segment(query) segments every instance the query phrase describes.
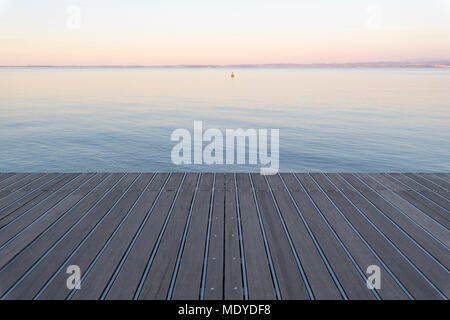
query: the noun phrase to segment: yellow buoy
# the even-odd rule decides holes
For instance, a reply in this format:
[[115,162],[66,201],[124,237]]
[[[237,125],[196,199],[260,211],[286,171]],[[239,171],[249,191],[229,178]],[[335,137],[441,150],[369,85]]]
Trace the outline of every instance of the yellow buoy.
[[235,76],[235,75],[232,71],[231,78],[234,78]]

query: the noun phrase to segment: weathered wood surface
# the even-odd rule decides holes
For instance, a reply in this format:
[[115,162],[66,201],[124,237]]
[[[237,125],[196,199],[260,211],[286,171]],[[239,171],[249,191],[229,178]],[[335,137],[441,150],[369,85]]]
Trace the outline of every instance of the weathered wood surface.
[[[447,173],[340,174],[332,173],[284,173],[273,176],[243,173],[0,173],[0,299],[250,299],[448,299],[450,295],[450,192],[450,179]],[[67,288],[68,266],[79,266],[82,286],[79,290]],[[375,290],[367,288],[368,266],[379,266],[381,288]]]

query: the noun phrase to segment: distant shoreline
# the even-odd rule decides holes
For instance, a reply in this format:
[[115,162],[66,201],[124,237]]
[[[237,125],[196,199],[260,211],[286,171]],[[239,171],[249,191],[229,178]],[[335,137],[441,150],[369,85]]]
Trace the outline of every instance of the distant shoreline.
[[159,66],[145,65],[20,65],[12,66],[0,65],[0,68],[82,68],[114,68],[118,69],[123,68],[150,68],[161,69],[165,68],[178,69],[191,69],[195,68],[202,69],[217,69],[240,68],[245,68],[288,69],[303,69],[314,68],[318,69],[337,68],[351,69],[366,68],[424,68],[443,69],[450,68],[450,61],[443,60],[444,61],[416,62],[378,62],[356,63],[329,64],[325,63],[315,64],[246,64],[224,65],[163,65]]

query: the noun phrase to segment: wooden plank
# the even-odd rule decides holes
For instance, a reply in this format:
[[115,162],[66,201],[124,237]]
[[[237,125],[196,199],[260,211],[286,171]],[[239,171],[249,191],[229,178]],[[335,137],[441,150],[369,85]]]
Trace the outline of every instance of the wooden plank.
[[[444,185],[446,186],[446,188],[450,190],[450,188],[447,188],[448,185],[450,185],[450,179],[448,178],[446,179],[445,175],[440,173],[434,173],[433,175],[438,179],[440,180],[438,181],[444,181],[448,183]],[[450,174],[447,174],[447,178],[448,176],[449,178]]]
[[198,190],[201,191],[211,191],[213,187],[214,174],[212,173],[202,173],[202,175],[200,179],[200,182],[198,186]]
[[[353,175],[349,174],[345,176],[349,182],[360,192],[363,197],[371,203],[386,216],[384,220],[380,215],[380,219],[389,226],[389,229],[382,227],[382,230],[392,230],[395,232],[403,231],[407,235],[423,248],[423,250],[430,254],[448,269],[450,266],[450,255],[448,255],[448,249],[444,247],[415,223],[409,219],[399,210],[377,193],[370,190],[368,191],[360,191],[361,187],[364,182]],[[409,244],[405,238],[404,240]]]
[[[100,206],[105,206],[105,210],[109,210],[108,204],[105,199],[123,179],[124,174],[113,174],[108,177],[104,183],[96,187],[91,194],[73,209],[70,215],[66,216],[41,237],[16,256],[6,264],[4,260],[5,256],[0,256],[0,266],[2,266],[0,274],[0,282],[3,282],[7,289],[16,281],[25,274],[26,271],[49,253],[60,242],[69,236],[70,232],[76,228],[80,224],[92,214],[95,214],[95,210],[101,210]],[[91,221],[94,225],[96,221]]]
[[[444,244],[450,248],[450,241],[449,232],[440,224],[424,213],[407,201],[392,191],[387,189],[383,187],[379,187],[381,188],[376,189],[381,196],[394,205],[416,223],[426,230]],[[366,174],[358,174],[358,177],[363,181],[368,184],[380,184]]]
[[[82,242],[87,235],[94,230],[98,223],[106,219],[107,215],[122,196],[124,187],[130,186],[134,182],[138,175],[136,174],[128,174],[122,179],[112,192],[107,195],[94,209],[91,214],[73,229],[67,237],[66,237],[48,252],[44,260],[39,260],[32,266],[28,273],[22,276],[5,298],[10,299],[30,299],[34,297],[47,282],[62,264]],[[4,294],[8,289],[8,285],[0,288],[0,295]],[[11,264],[10,268],[14,267]]]
[[[400,232],[399,228],[382,214],[376,208],[364,195],[372,198],[376,201],[378,205],[383,206],[383,210],[391,211],[392,207],[384,203],[375,195],[368,192],[352,194],[352,201],[372,222],[376,226],[385,234],[396,247],[400,249],[403,254],[420,270],[424,273],[426,277],[446,295],[450,297],[450,285],[448,281],[448,272],[438,264],[428,255],[426,251],[422,249],[414,243],[412,238],[408,238],[405,233]],[[421,240],[426,243],[428,249],[432,249],[435,252],[440,252],[437,244],[430,241],[426,242],[425,237],[426,234],[422,233]],[[358,186],[361,182],[349,174],[342,174],[345,180],[354,186]],[[403,225],[406,229],[407,221],[401,221]],[[408,230],[413,228],[413,225],[408,225]],[[441,259],[445,259],[443,256]],[[393,216],[391,212],[389,213]],[[419,236],[416,232],[418,238]]]
[[231,191],[235,192],[237,190],[235,184],[235,175],[232,173],[226,173],[224,177],[224,190]]
[[294,300],[295,299],[309,299],[309,297],[306,286],[302,278],[301,272],[296,262],[294,253],[291,249],[288,238],[283,228],[282,222],[276,213],[277,211],[266,182],[263,176],[259,174],[252,174],[251,176],[255,190],[257,200],[259,205],[261,216],[272,258],[282,299]]
[[185,174],[183,173],[173,173],[173,176],[168,182],[165,189],[167,191],[176,191],[179,189],[180,185],[181,182]]
[[253,300],[276,299],[276,294],[268,260],[260,227],[255,204],[252,193],[249,177],[245,174],[237,174],[237,184],[242,227],[242,234],[244,249],[244,257],[245,257],[248,292],[249,299]]
[[319,209],[325,205],[328,201],[319,187],[309,175],[299,175],[298,178],[310,196],[309,198],[305,192],[295,194],[294,198],[317,241],[324,253],[339,282],[349,299],[376,299],[371,291],[367,289],[366,282],[346,252],[344,248],[337,240],[320,215],[315,208],[310,199],[310,197]]
[[[171,217],[168,221],[167,226],[163,234],[147,276],[144,280],[141,292],[138,299],[157,299],[159,300],[166,299],[175,266],[177,259],[177,255],[190,209],[198,176],[198,174],[187,174],[186,178],[174,207]],[[158,279],[155,285],[154,279]]]
[[[1,221],[2,229],[0,235],[0,246],[3,246],[7,241],[39,219],[43,217],[68,196],[71,194],[72,190],[63,190],[57,189],[54,191],[44,191],[45,198],[35,206],[24,212],[17,217],[14,213]],[[81,174],[83,175],[73,177],[73,179],[67,180],[66,184],[63,185],[59,188],[63,188],[67,184],[76,188],[79,186],[92,176],[92,174]],[[14,217],[14,219],[10,218]]]
[[236,192],[233,174],[217,174],[216,179],[212,215],[211,228],[209,240],[209,246],[204,288],[204,299],[210,300],[215,299],[240,300],[244,298],[243,276],[241,265],[240,247],[236,201]]
[[446,199],[450,201],[450,191],[447,191],[443,192],[439,192],[440,195]]
[[29,175],[31,174],[29,173],[19,173],[12,176],[11,177],[0,182],[0,191],[2,191],[5,189],[9,188],[13,188],[15,184]]
[[88,189],[83,190],[79,189],[52,209],[51,215],[48,211],[45,215],[40,216],[37,221],[17,234],[14,239],[0,249],[2,253],[2,258],[11,259],[25,248],[56,222],[64,217],[68,212],[72,212],[73,208],[80,201],[99,183],[103,181],[107,174],[98,174],[86,182],[86,186]]
[[[45,191],[72,191],[75,187],[76,189],[77,185],[72,184],[79,179],[86,179],[88,174],[89,175],[91,174],[87,173],[70,173],[68,174],[64,174],[62,175],[67,175],[67,180],[65,179],[60,180],[55,183],[51,182],[53,183],[46,184],[40,188],[38,189]],[[73,179],[71,178],[74,177]]]
[[384,174],[388,176],[400,185],[404,186],[405,189],[419,191],[426,190],[426,186],[423,185],[406,175],[401,173],[387,173],[389,174]]
[[[291,192],[304,192],[302,187],[297,181],[293,173],[280,173],[279,175],[280,181],[282,177],[282,179],[287,187],[284,188],[287,189]],[[271,182],[275,179],[272,175],[272,177],[269,177],[269,181]],[[284,190],[282,189],[282,191],[286,191]],[[295,212],[295,207],[294,210]]]
[[449,191],[450,189],[450,183],[444,179],[441,178],[438,174],[428,173],[421,173],[417,175],[432,182],[436,184],[442,188],[444,188],[445,191]]
[[37,179],[41,178],[45,175],[44,174],[38,173],[33,173],[29,175],[28,175],[19,181],[15,183],[12,187],[7,187],[0,191],[0,199],[4,198],[10,194],[19,190],[26,187],[27,185],[31,183]]
[[[295,173],[295,176],[301,181],[301,185],[299,186],[299,190],[303,192],[307,191],[308,192],[312,192],[316,191],[321,192],[321,190],[311,178],[308,173]],[[298,183],[296,180],[295,182],[298,184]]]
[[423,177],[419,175],[412,173],[405,173],[403,175],[408,177],[426,188],[431,190],[435,192],[442,192],[449,191],[447,190],[431,180]]
[[224,220],[225,225],[224,236],[224,260],[224,299],[229,300],[242,300],[244,297],[243,278],[241,262],[239,236],[238,219],[236,207],[236,201],[234,179],[232,174],[226,174],[225,179],[226,187],[224,202],[225,211]]
[[[274,190],[274,195],[287,228],[299,258],[315,299],[343,299],[324,261],[321,257],[318,250],[308,232],[293,203],[296,198],[300,198],[295,194],[304,194],[304,192],[297,189],[300,187],[292,174],[280,174],[288,189],[283,190]],[[280,176],[271,176],[269,179],[270,183],[277,179],[281,182]],[[292,199],[290,198],[287,190],[291,193]],[[288,180],[289,176],[293,179]]]
[[64,261],[39,295],[39,299],[49,300],[50,299],[55,300],[66,299],[71,292],[66,285],[67,275],[64,269],[70,265],[77,265],[84,273],[83,278],[89,270],[91,264],[99,253],[105,246],[109,244],[108,240],[117,233],[117,231],[131,214],[136,202],[142,194],[144,189],[151,179],[151,175],[140,175],[135,182],[131,185],[129,189],[125,190],[123,196],[114,207],[108,216],[98,227],[95,232],[91,233],[85,238],[84,243],[75,250],[68,259]]
[[435,206],[432,202],[420,195],[415,192],[411,191],[403,191],[398,194],[416,207],[436,221],[441,224],[447,229],[450,229],[450,220],[448,215],[445,211],[440,208]]
[[315,185],[313,189],[309,188],[311,187],[306,187],[304,191],[307,192],[319,191],[325,194],[329,191],[336,191],[337,189],[333,183],[324,175],[320,173],[312,173],[308,175],[305,175],[305,178],[301,179],[301,183],[305,185],[309,184],[310,185],[314,183]]
[[[20,249],[17,241],[12,242],[10,246],[4,248],[0,257],[0,275],[8,272],[8,264],[19,259],[19,261],[15,266],[15,274],[23,274],[26,270],[29,267],[45,254],[47,250],[51,248],[57,241],[62,239],[74,226],[82,221],[90,212],[93,207],[102,200],[106,194],[119,180],[124,175],[114,174],[105,179],[103,184],[96,187],[88,197],[78,204],[70,211],[70,215],[66,215],[63,219],[42,233],[39,238],[30,243],[28,247],[24,248],[19,254],[18,249]],[[19,276],[9,275],[8,279],[14,279]],[[106,189],[101,189],[102,185]]]
[[[444,210],[438,207],[426,198],[419,194],[414,191],[409,190],[397,191],[390,187],[391,190],[396,191],[396,193],[416,207],[436,221],[443,225],[445,228],[450,229],[450,220]],[[385,185],[385,182],[389,182],[394,183],[390,177],[382,175],[378,175],[373,177],[381,183]],[[380,176],[384,178],[382,180]]]
[[[7,225],[13,222],[29,212],[42,203],[51,195],[52,195],[56,192],[44,191],[40,188],[35,194],[27,196],[19,201],[10,206],[5,207],[2,211],[3,215],[0,219],[0,231]],[[76,181],[77,175],[69,174],[63,174],[52,181],[48,184],[58,184],[63,181],[65,185],[70,182]]]
[[214,190],[214,195],[210,229],[206,270],[206,274],[204,275],[203,298],[206,300],[220,300],[224,298],[223,294],[224,288],[224,235],[225,195],[224,176],[222,179],[219,174],[216,183],[217,189]]
[[436,184],[435,184],[429,180],[425,179],[424,178],[413,173],[391,173],[390,176],[402,183],[417,191],[428,190],[434,192],[439,192],[439,191],[443,192],[448,191],[443,188]]
[[371,176],[376,180],[391,190],[395,192],[400,192],[411,189],[401,184],[397,181],[396,181],[387,175],[382,173],[378,173],[376,174],[372,174]]
[[[13,191],[6,196],[0,200],[0,213],[4,213],[7,208],[27,197],[31,199],[33,198],[32,195],[41,192],[42,187],[50,183],[55,183],[54,181],[62,174],[48,174],[39,179],[33,182],[29,185]],[[2,214],[6,216],[6,213]]]
[[0,176],[0,182],[4,181],[4,180],[8,179],[13,176],[17,174],[15,173],[1,173]]
[[[214,190],[218,190],[223,191],[228,189],[231,187],[226,185],[227,182],[231,181],[231,183],[234,183],[232,179],[231,179],[228,177],[233,175],[232,174],[220,173],[215,173],[215,179],[214,184],[213,186]],[[231,188],[231,189],[234,190],[234,188]]]
[[145,223],[153,213],[153,209],[158,201],[157,197],[159,193],[158,188],[161,189],[167,180],[169,174],[165,173],[155,175],[151,184],[143,194],[136,204],[131,215],[123,224],[106,249],[95,264],[91,266],[89,273],[84,273],[84,278],[82,282],[83,290],[76,290],[71,299],[79,300],[96,299],[100,299],[104,291],[113,277],[118,267],[131,249]]
[[108,291],[105,295],[105,299],[133,299],[152,253],[160,232],[163,226],[168,214],[176,193],[175,185],[179,186],[183,176],[179,174],[172,174],[155,207],[152,214],[146,223],[141,234],[137,239],[125,262],[119,271],[115,280]]
[[4,208],[0,212],[0,229],[6,225],[20,216],[31,210],[36,206],[46,199],[46,198],[54,192],[47,192],[43,189],[48,185],[55,184],[59,184],[60,182],[67,183],[76,178],[76,175],[72,174],[62,174],[49,182],[49,183],[22,198],[18,201]]
[[[152,180],[153,174],[70,174],[44,173],[0,174],[0,242],[0,298],[11,299],[100,299],[199,299],[286,299],[340,299],[344,296],[353,299],[405,299],[412,296],[419,299],[438,299],[449,297],[448,270],[450,265],[449,248],[448,174],[409,173],[401,174],[298,174],[299,183],[293,174],[285,174],[266,177],[256,174],[228,174],[217,174],[212,194],[213,174],[203,174],[199,181],[196,174],[159,174]],[[365,287],[365,272],[367,265],[379,265],[382,275],[382,288],[375,294]],[[66,286],[67,275],[64,270],[70,263],[82,266],[82,290],[69,291]]]
[[192,216],[187,234],[184,248],[179,267],[173,292],[172,299],[177,299],[194,300],[199,299],[202,279],[202,272],[204,261],[205,248],[207,233],[209,211],[213,178],[212,174],[203,174],[200,181],[199,187],[192,212]]
[[[356,192],[352,191],[348,191],[340,189],[339,191],[329,191],[327,194],[340,211],[346,218],[370,245],[376,253],[384,262],[405,287],[412,296],[417,299],[441,299],[441,296],[430,285],[403,256],[400,251],[396,250],[390,243],[387,238],[383,237],[364,217],[357,208],[351,201]],[[339,176],[329,177],[333,182],[337,179],[343,179]]]
[[134,191],[141,192],[145,191],[153,184],[149,184],[152,179],[155,175],[154,171],[149,173],[142,173],[138,180],[133,184],[129,190],[130,191]]
[[17,202],[24,197],[37,189],[41,186],[48,182],[57,177],[57,174],[43,175],[37,179],[33,181],[28,185],[26,185],[21,188],[11,191],[0,200],[0,211],[7,207],[13,205],[13,203]]
[[[390,190],[386,187],[380,183],[374,178],[373,179],[372,174],[362,173],[356,173],[358,174],[354,174],[357,176],[365,182],[368,186],[374,190],[379,191],[383,191]],[[346,182],[341,179],[337,178],[339,179],[334,179],[334,181],[339,181],[339,183],[338,187],[345,190],[350,191],[352,190],[352,187],[347,184]],[[332,177],[337,177],[337,173],[327,173],[327,176]]]
[[376,254],[370,246],[358,232],[352,227],[338,210],[331,198],[328,195],[329,192],[335,193],[339,191],[334,185],[330,186],[330,181],[322,174],[317,175],[311,175],[321,188],[324,185],[328,185],[328,190],[325,196],[328,200],[321,203],[322,207],[318,209],[336,233],[361,269],[365,272],[370,265],[378,265],[382,273],[389,276],[383,278],[383,286],[377,292],[382,299],[408,299],[408,296],[399,284],[399,282],[383,264],[381,259]]
[[407,185],[416,192],[428,199],[432,201],[430,202],[437,208],[448,214],[450,213],[449,211],[450,207],[450,202],[441,195],[427,188],[416,182],[412,179],[404,175],[400,174],[390,174],[391,177]]
[[45,186],[50,185],[54,182],[55,182],[57,177],[58,178],[61,174],[59,173],[49,173],[44,175],[39,179],[34,181],[28,185],[24,186],[22,189],[25,191],[32,192],[35,190],[43,190]]
[[[0,210],[0,229],[11,221],[17,216],[21,214],[34,206],[38,202],[32,202],[32,200],[42,194],[42,190],[31,194],[28,194],[24,197],[7,205]],[[10,218],[9,220],[2,224],[2,220],[7,219],[12,213],[16,212],[16,215]]]

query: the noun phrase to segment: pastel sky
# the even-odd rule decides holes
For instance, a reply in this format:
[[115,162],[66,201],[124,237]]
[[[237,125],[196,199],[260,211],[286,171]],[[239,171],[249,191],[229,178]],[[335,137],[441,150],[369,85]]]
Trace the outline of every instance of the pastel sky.
[[[450,0],[227,0],[38,0],[0,0],[0,65],[164,65],[187,64],[294,63],[329,63],[375,61],[390,61],[414,59],[450,59]],[[78,20],[77,7],[80,13]]]

